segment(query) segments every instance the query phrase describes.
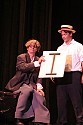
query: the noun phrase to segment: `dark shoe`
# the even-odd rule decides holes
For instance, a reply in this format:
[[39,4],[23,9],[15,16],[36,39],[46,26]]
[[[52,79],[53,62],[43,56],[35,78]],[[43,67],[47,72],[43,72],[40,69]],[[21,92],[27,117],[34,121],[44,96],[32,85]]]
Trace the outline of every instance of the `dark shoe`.
[[16,125],[24,125],[24,124],[21,120],[17,120],[17,121]]
[[47,123],[35,122],[34,125],[47,125]]

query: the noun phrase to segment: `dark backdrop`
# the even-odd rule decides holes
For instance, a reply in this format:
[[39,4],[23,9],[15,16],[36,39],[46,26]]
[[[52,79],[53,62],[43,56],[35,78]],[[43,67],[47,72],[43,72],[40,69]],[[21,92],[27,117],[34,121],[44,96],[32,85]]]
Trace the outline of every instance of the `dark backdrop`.
[[[15,73],[16,58],[18,54],[20,54],[26,51],[24,45],[27,39],[34,38],[38,40],[39,40],[42,46],[41,51],[38,55],[39,56],[43,55],[42,54],[43,50],[56,50],[57,47],[61,44],[62,44],[62,40],[60,34],[56,31],[61,28],[59,27],[63,24],[68,24],[73,25],[75,30],[77,31],[75,35],[74,36],[75,39],[80,42],[83,43],[83,39],[82,35],[83,27],[82,20],[83,22],[82,16],[83,18],[83,7],[81,1],[73,0],[0,0],[0,18],[1,16],[0,25],[0,90],[4,90],[5,85],[6,85],[9,80]],[[56,98],[56,94],[55,89],[56,85],[51,83],[52,82],[48,79],[44,79],[44,87],[46,95],[47,105],[50,111],[51,115],[51,123],[57,122],[56,121],[57,115]]]

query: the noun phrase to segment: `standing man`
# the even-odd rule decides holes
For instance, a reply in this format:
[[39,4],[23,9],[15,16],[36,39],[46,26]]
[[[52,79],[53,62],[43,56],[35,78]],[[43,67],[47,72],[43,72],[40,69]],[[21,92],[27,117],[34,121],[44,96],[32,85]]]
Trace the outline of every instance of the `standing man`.
[[56,89],[57,97],[58,114],[58,124],[56,125],[68,125],[67,116],[67,100],[69,97],[71,101],[73,106],[76,118],[76,125],[83,125],[83,112],[82,107],[83,109],[82,104],[82,92],[81,83],[83,83],[83,78],[82,74],[83,70],[83,45],[80,43],[76,41],[72,38],[73,34],[76,32],[73,28],[73,26],[69,25],[61,25],[61,29],[57,31],[61,34],[61,36],[64,42],[60,47],[58,47],[57,51],[64,52],[66,53],[66,61],[64,75],[62,78],[58,78],[57,81]]
[[39,68],[42,61],[45,61],[43,57],[42,56],[39,58],[35,55],[37,51],[41,50],[40,49],[40,45],[39,41],[35,40],[36,39],[32,39],[28,41],[27,41],[25,45],[27,49],[27,53],[25,53],[18,55],[17,59],[16,70],[16,74],[8,83],[6,87],[6,89],[13,91],[14,94],[19,94],[19,95],[16,108],[15,115],[16,120],[17,118],[17,124],[15,125],[25,125],[24,122],[24,121],[29,119],[30,122],[30,120],[39,125],[43,125],[50,122],[50,115],[48,110],[45,105],[45,96],[43,90],[42,81],[43,80],[38,78]]

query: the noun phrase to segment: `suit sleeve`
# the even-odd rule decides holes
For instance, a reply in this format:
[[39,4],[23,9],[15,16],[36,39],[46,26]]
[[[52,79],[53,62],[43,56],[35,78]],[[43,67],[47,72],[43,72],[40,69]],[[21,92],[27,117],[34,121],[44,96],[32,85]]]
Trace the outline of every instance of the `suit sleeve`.
[[24,72],[28,72],[34,69],[35,67],[33,62],[27,63],[25,58],[21,55],[20,55],[17,57],[16,70]]

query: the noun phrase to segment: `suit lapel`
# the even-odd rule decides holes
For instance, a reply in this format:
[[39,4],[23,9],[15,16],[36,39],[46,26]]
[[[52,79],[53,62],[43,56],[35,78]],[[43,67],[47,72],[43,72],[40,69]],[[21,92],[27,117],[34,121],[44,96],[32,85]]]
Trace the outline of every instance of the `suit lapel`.
[[26,54],[25,56],[27,64],[28,63],[32,62],[31,61],[29,54]]

